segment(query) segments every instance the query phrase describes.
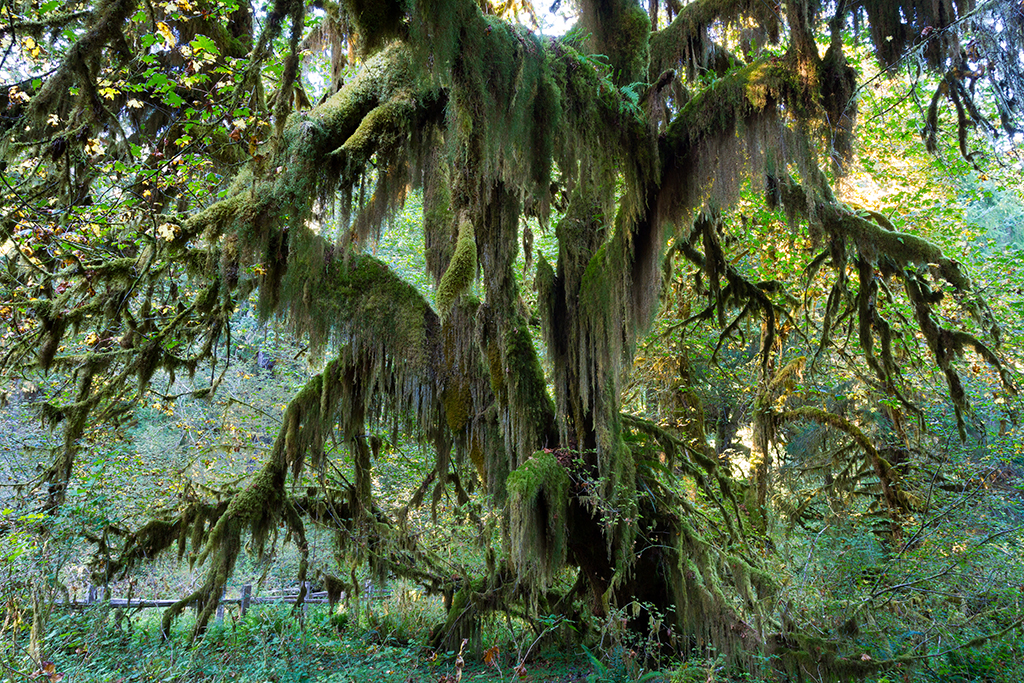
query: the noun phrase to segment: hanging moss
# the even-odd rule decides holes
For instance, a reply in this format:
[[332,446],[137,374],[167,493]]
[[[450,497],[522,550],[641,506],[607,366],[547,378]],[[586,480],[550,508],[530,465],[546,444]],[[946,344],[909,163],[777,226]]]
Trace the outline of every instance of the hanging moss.
[[780,108],[784,106],[787,114],[802,120],[814,114],[817,105],[812,97],[808,97],[793,69],[784,62],[765,61],[736,69],[687,102],[667,129],[661,148],[661,164],[665,171],[661,181],[657,206],[658,216],[674,221],[684,220],[705,205],[712,209],[733,204],[738,196],[743,180],[768,168],[785,167],[789,160],[786,151],[770,141],[787,137],[784,118],[780,116]]
[[778,41],[781,27],[779,17],[774,8],[756,0],[697,0],[684,5],[668,27],[653,34],[650,43],[651,58],[647,81],[654,81],[668,69],[682,65],[692,79],[698,70],[712,66],[717,50],[712,38],[712,27],[718,24],[729,26],[740,24],[743,19],[751,19],[759,38],[774,43]]
[[538,452],[508,475],[507,484],[509,512],[510,553],[518,573],[531,588],[543,590],[549,586],[566,562],[568,509],[570,482],[568,474],[552,452]]

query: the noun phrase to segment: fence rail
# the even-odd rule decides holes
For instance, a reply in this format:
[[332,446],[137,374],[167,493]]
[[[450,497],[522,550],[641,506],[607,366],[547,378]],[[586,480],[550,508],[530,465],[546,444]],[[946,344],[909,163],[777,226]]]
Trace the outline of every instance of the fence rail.
[[[90,586],[86,598],[82,600],[72,600],[66,603],[60,603],[72,609],[79,609],[103,602],[113,607],[128,609],[165,608],[178,603],[179,599],[150,599],[108,598],[100,597],[100,590],[95,586]],[[223,622],[225,605],[240,605],[240,616],[245,615],[250,606],[260,604],[295,604],[298,600],[298,593],[264,596],[252,596],[252,584],[246,584],[241,587],[241,595],[236,598],[228,598],[224,595],[220,597],[216,615],[217,622]],[[327,604],[329,600],[327,591],[311,592],[307,583],[307,592],[303,602],[303,612],[308,604]],[[369,589],[363,593],[371,599],[383,599],[390,596],[390,591]]]

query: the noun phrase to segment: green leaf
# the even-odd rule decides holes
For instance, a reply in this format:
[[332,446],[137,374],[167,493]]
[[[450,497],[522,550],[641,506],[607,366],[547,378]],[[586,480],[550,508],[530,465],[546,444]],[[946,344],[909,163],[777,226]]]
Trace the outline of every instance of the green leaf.
[[160,89],[168,87],[170,81],[167,76],[161,73],[154,73],[149,79],[147,83],[147,87]]
[[174,107],[178,107],[185,102],[176,92],[172,91],[168,91],[163,98],[163,102],[169,106]]
[[212,39],[204,35],[200,34],[193,39],[190,44],[193,49],[194,53],[198,54],[203,51],[216,55],[220,54],[216,45]]

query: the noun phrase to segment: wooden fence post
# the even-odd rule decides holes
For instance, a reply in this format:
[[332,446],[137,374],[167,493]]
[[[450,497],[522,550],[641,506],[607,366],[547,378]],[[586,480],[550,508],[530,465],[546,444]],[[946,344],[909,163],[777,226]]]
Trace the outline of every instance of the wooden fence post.
[[242,586],[241,592],[240,611],[240,616],[244,616],[249,608],[251,597],[251,584],[246,584]]
[[97,601],[97,587],[93,585],[89,585],[88,593],[87,598],[86,604],[90,605]]
[[222,594],[216,610],[216,623],[220,624],[223,623],[224,615],[224,608],[223,601],[226,596],[226,585],[222,590]]

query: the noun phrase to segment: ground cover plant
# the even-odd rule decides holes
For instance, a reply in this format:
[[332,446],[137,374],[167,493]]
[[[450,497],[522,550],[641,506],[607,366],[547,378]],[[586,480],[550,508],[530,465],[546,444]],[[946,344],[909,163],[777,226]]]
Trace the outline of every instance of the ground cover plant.
[[[348,619],[359,638],[392,636],[412,606],[383,616],[363,603],[368,587],[398,581],[414,585],[438,608],[430,624],[384,648],[423,678],[529,676],[534,656],[570,651],[586,679],[977,680],[1013,676],[1020,635],[1018,376],[1021,368],[1019,125],[1024,16],[1015,2],[765,2],[580,0],[574,26],[556,38],[535,29],[531,4],[460,0],[243,3],[236,1],[3,4],[0,241],[3,388],[7,394],[3,513],[5,671],[11,676],[115,671],[118,653],[152,646],[157,668],[138,676],[231,677],[213,664],[219,647],[232,664],[247,646],[278,655],[260,673],[330,677],[304,664],[352,656],[335,628]],[[313,626],[274,614],[271,628],[212,625],[221,596],[245,574],[280,585],[323,587],[342,607]],[[60,613],[84,584],[178,598],[151,624],[103,612]]]

